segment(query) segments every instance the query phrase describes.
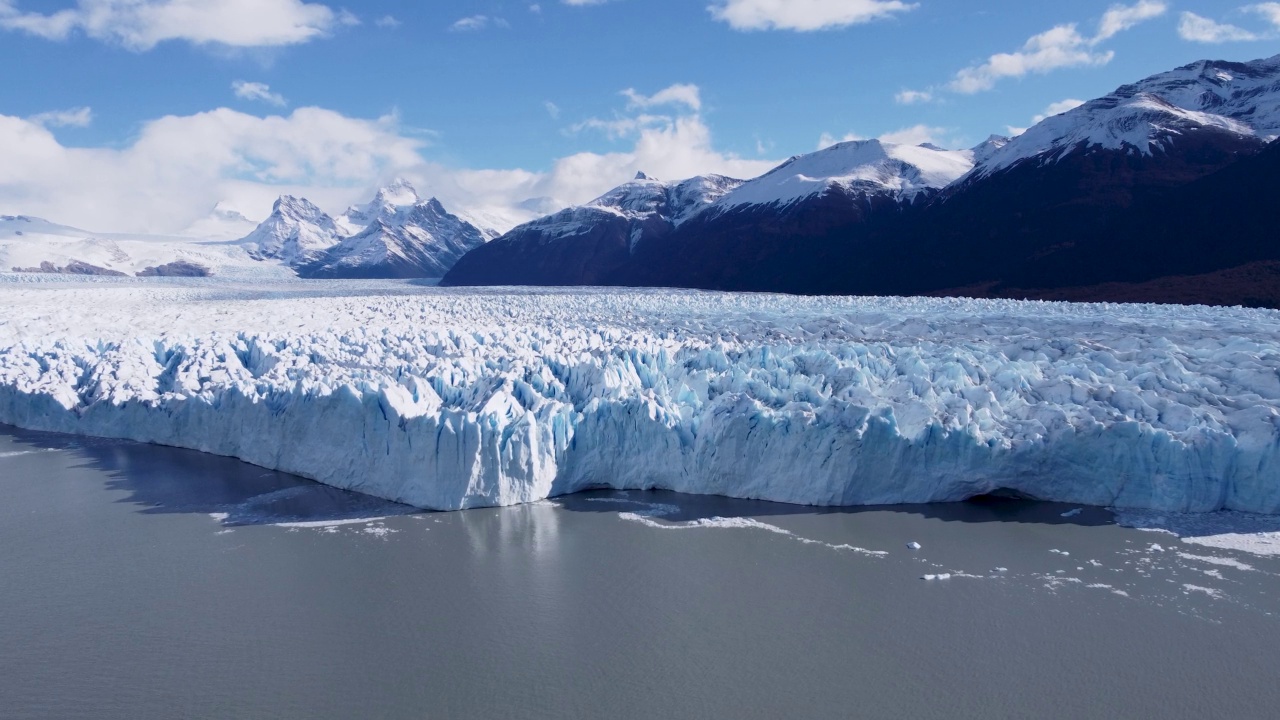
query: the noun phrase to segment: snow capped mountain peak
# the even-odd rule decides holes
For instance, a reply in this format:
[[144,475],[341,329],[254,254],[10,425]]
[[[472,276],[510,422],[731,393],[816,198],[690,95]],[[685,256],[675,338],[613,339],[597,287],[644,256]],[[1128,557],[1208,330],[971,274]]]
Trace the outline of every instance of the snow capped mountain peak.
[[421,200],[415,188],[406,180],[401,178],[378,190],[372,204],[393,207],[399,207],[419,204]]
[[411,183],[401,178],[379,189],[370,202],[351,206],[343,214],[336,218],[336,222],[346,235],[356,235],[377,221],[388,222],[395,222],[395,218],[403,208],[410,208],[423,201]]
[[328,216],[321,210],[307,199],[288,195],[281,195],[273,205],[272,214],[294,220],[312,220]]
[[985,162],[995,153],[1006,146],[1011,141],[1010,137],[996,134],[992,134],[984,141],[971,149],[975,164],[981,165]]
[[371,202],[353,207],[335,220],[304,199],[286,196],[277,201],[273,215],[241,242],[257,257],[280,259],[306,277],[345,278],[440,277],[466,252],[485,243],[495,235],[447,211],[441,202],[433,197],[424,201],[408,181],[398,180],[378,191]]
[[666,203],[666,185],[650,179],[646,176],[631,181],[612,189],[599,197],[589,202],[587,206],[633,215],[646,215],[661,211]]
[[1169,147],[1178,137],[1201,130],[1214,130],[1245,138],[1268,140],[1280,134],[1280,56],[1244,63],[1204,60],[1121,87],[1114,92],[1059,115],[1049,117],[979,161],[974,177],[981,177],[1037,157],[1054,162],[1078,148],[1124,150],[1146,154]]
[[699,176],[675,183],[664,183],[640,172],[635,179],[613,189],[588,203],[583,207],[606,211],[632,218],[641,219],[656,216],[664,217],[677,225],[713,203],[735,188],[741,185],[743,181],[718,175]]
[[279,259],[289,264],[309,261],[340,241],[342,232],[332,218],[306,199],[285,195],[275,202],[271,216],[240,241],[255,257]]
[[857,140],[840,143],[807,155],[796,156],[763,176],[747,182],[721,199],[717,204],[725,208],[746,205],[788,205],[808,197],[822,195],[835,187],[847,192],[875,194],[892,193],[908,199],[921,192],[941,189],[966,173],[973,167],[972,152],[943,150],[932,145],[902,145],[873,140]]
[[668,189],[669,202],[673,209],[672,219],[676,226],[707,208],[711,207],[722,198],[742,185],[744,181],[726,176],[713,174],[695,177],[673,185]]
[[[342,240],[317,262],[300,270],[305,277],[363,277],[442,277],[462,255],[492,239],[492,233],[481,229],[446,210],[440,200],[433,198],[396,207],[394,211],[380,212],[359,232]],[[404,200],[411,195],[416,200],[418,195],[405,183],[384,195]]]

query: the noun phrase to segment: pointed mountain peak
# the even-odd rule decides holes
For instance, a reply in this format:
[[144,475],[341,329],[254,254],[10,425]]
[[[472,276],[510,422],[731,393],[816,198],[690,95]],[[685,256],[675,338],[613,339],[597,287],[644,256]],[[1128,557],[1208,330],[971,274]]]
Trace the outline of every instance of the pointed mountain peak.
[[399,178],[377,191],[374,200],[375,205],[398,207],[418,204],[421,200],[416,190],[410,182],[402,178]]
[[649,176],[642,171],[636,173],[635,177],[632,179],[635,181],[652,181],[656,179]]
[[273,215],[278,215],[292,219],[308,219],[326,215],[319,208],[306,199],[288,195],[281,195],[273,205]]

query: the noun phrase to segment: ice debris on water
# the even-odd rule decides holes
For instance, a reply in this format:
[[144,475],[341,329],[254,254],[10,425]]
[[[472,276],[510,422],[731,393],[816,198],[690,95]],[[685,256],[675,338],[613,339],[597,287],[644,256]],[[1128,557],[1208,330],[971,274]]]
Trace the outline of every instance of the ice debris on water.
[[906,544],[907,548],[914,550],[920,550],[922,547],[920,543],[913,541]]
[[1280,466],[1280,313],[1254,309],[905,298],[822,298],[659,290],[434,289],[401,283],[195,280],[44,282],[0,278],[0,422],[33,429],[114,437],[198,449],[425,508],[451,509],[524,503],[605,484],[615,489],[661,489],[827,506],[952,501],[1003,490],[1062,503],[1170,510],[1280,512],[1273,469]]

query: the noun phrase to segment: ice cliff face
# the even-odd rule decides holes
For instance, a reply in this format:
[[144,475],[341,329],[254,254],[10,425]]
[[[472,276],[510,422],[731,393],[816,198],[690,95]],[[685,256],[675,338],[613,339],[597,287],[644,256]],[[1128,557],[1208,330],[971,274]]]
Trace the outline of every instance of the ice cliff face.
[[520,503],[591,487],[652,488],[820,505],[946,501],[1000,489],[1066,502],[1178,510],[1280,511],[1280,313],[1194,307],[1080,305],[961,300],[815,298],[648,291],[444,291],[389,284],[384,295],[334,282],[326,296],[282,282],[263,300],[262,285],[0,284],[0,302],[12,310],[0,317],[0,421],[31,428],[126,438],[205,450],[418,506],[443,509]]

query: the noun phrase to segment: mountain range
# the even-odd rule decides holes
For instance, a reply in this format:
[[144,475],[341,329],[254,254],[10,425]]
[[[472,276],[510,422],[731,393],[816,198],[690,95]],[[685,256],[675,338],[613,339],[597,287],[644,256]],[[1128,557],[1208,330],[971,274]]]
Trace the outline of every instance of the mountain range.
[[305,278],[440,278],[465,254],[497,236],[498,232],[481,228],[447,211],[437,199],[422,200],[408,181],[400,180],[379,190],[370,203],[353,206],[335,219],[305,199],[283,196],[274,205],[272,214],[239,243],[255,258],[280,261]]
[[[818,294],[927,294],[1083,300],[1194,302],[1280,306],[1280,238],[1269,216],[1280,165],[1280,56],[1245,63],[1201,61],[1129,85],[1042,122],[1015,138],[995,137],[965,152],[871,141],[847,142],[794,158],[754,181],[704,177],[667,185],[639,178],[589,203],[519,227],[464,256],[443,279],[449,285],[518,284],[666,286]],[[677,188],[715,187],[721,192],[684,196]]]
[[0,268],[14,272],[114,276],[222,276],[391,279],[402,278],[441,278],[461,256],[499,235],[449,211],[434,197],[423,201],[409,182],[400,179],[378,191],[371,202],[354,206],[333,218],[308,200],[286,195],[277,200],[269,217],[256,225],[235,211],[220,206],[193,227],[204,235],[197,237],[95,233],[26,216],[0,216]]
[[712,174],[668,183],[642,174],[584,205],[554,210],[546,199],[530,200],[524,211],[555,211],[500,234],[486,222],[420,194],[402,179],[380,189],[372,200],[332,217],[304,198],[282,196],[259,225],[223,205],[190,229],[204,240],[91,233],[25,216],[0,216],[0,270],[113,275],[287,274],[310,278],[442,278],[445,285],[595,285],[656,286],[814,294],[930,295],[1257,305],[1280,308],[1280,241],[1270,210],[1280,170],[1280,56],[1248,62],[1201,61],[1141,80],[1042,121],[1014,138],[994,136],[967,151],[866,140],[841,143],[788,160],[759,178],[741,180]]

